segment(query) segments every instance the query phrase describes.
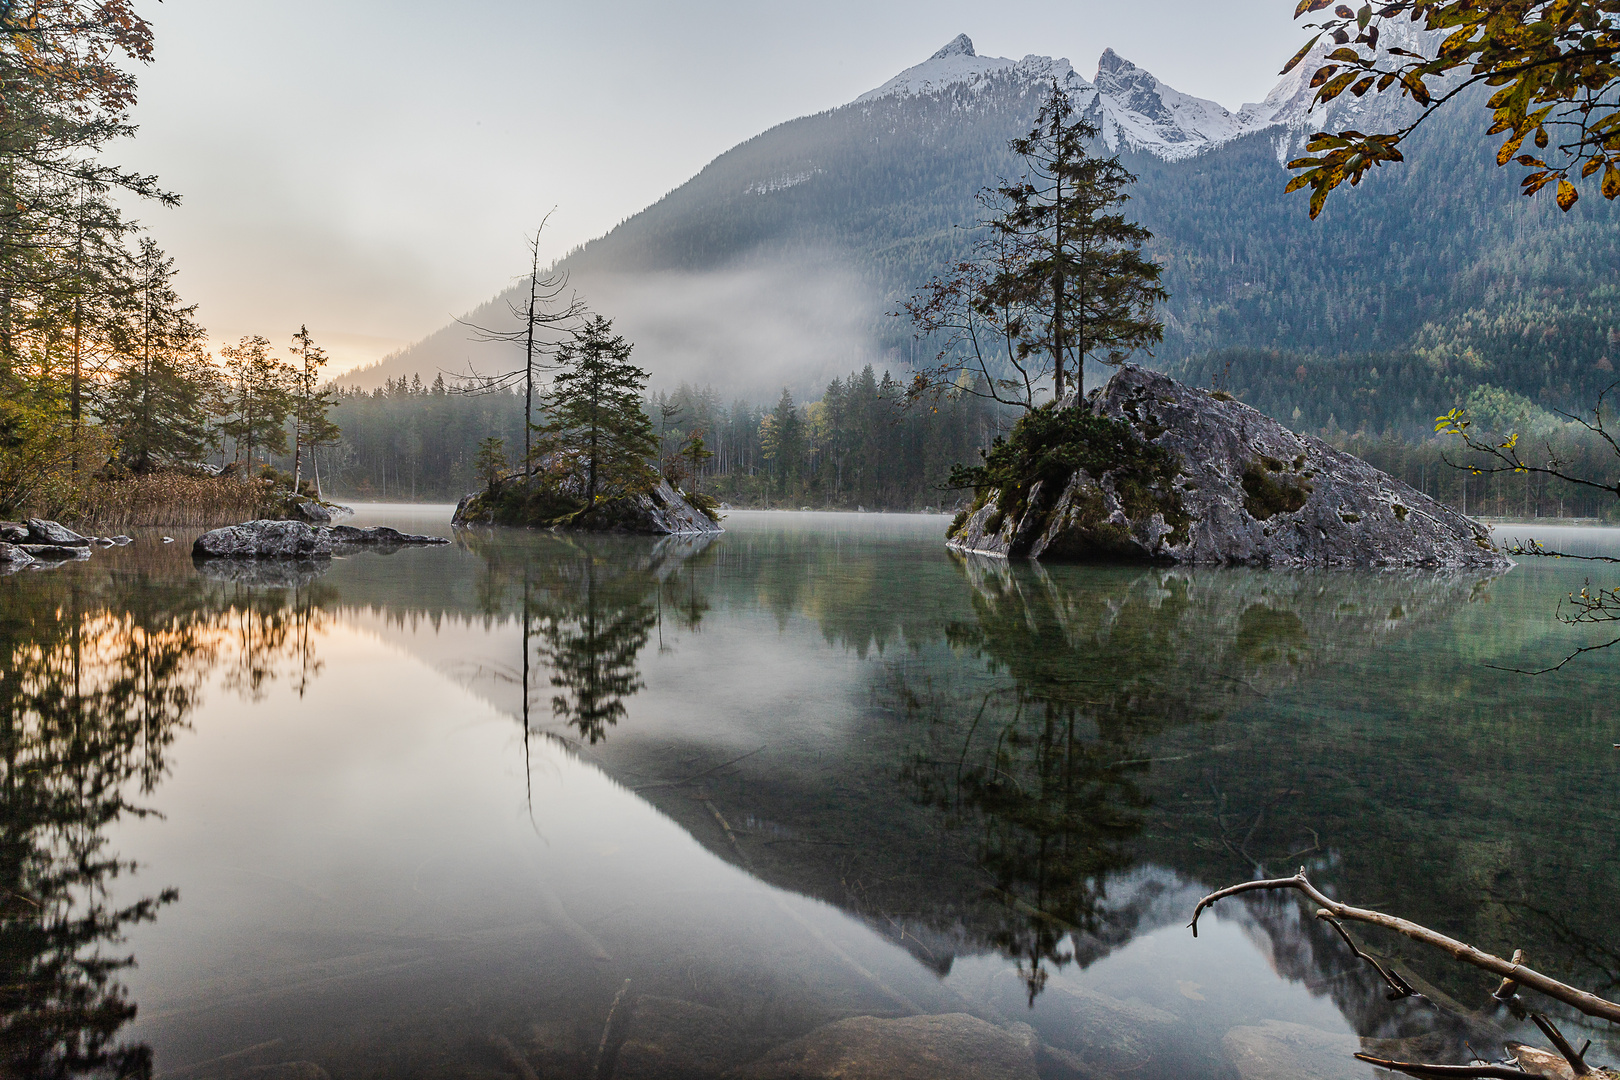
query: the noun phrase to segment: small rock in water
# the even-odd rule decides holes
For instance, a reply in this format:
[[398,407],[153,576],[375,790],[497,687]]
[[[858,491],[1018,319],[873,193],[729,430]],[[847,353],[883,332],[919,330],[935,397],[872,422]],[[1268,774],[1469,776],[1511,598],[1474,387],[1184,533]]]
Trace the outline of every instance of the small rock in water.
[[830,1024],[772,1050],[757,1062],[728,1074],[741,1080],[989,1080],[1037,1080],[1036,1053],[1039,1042],[1032,1029],[1022,1023],[1005,1029],[964,1013],[886,1019],[870,1016],[853,1017]]
[[120,546],[124,546],[133,543],[133,538],[123,534],[111,538],[111,543]]
[[0,522],[0,542],[6,542],[16,544],[26,542],[28,538],[28,530],[26,526],[18,523],[10,522]]
[[332,514],[322,503],[300,496],[290,500],[290,513],[297,519],[313,524],[326,525],[332,522]]
[[166,544],[175,542],[174,538],[167,536],[162,536],[162,542]]
[[1259,1026],[1242,1026],[1231,1029],[1222,1042],[1225,1055],[1244,1080],[1366,1080],[1368,1067],[1351,1056],[1362,1048],[1360,1040],[1348,1034],[1333,1034],[1300,1024],[1267,1019]]

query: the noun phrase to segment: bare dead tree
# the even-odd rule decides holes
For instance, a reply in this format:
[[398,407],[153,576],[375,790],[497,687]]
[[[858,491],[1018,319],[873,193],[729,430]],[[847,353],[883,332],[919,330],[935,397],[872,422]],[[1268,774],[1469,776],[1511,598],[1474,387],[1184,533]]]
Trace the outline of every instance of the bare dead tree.
[[[1358,958],[1369,964],[1390,988],[1389,998],[1422,997],[1404,978],[1360,948],[1341,923],[1356,922],[1382,927],[1444,952],[1456,960],[1499,976],[1501,981],[1491,998],[1522,1018],[1528,1013],[1517,997],[1520,987],[1528,987],[1585,1015],[1612,1022],[1620,1022],[1620,1004],[1556,980],[1527,966],[1521,949],[1508,961],[1411,921],[1371,909],[1353,907],[1330,898],[1310,883],[1303,866],[1294,877],[1254,880],[1223,888],[1202,898],[1196,906],[1189,926],[1196,938],[1199,915],[1222,899],[1249,892],[1295,890],[1318,907],[1314,915],[1334,928]],[[1396,1061],[1359,1053],[1354,1056],[1373,1065],[1429,1080],[1448,1078],[1496,1078],[1518,1080],[1533,1074],[1523,1069],[1491,1064],[1447,1065]],[[1585,1049],[1577,1051],[1550,1019],[1540,1014],[1528,1014],[1577,1078],[1590,1076],[1611,1080],[1620,1074],[1588,1065],[1584,1059]]]
[[470,369],[464,374],[447,373],[457,382],[451,391],[460,394],[482,394],[509,392],[520,385],[525,398],[524,416],[525,420],[523,468],[526,490],[533,474],[533,430],[534,384],[537,367],[546,366],[536,358],[552,355],[561,344],[572,338],[587,310],[584,300],[570,290],[567,271],[540,270],[540,239],[553,211],[547,213],[532,238],[527,241],[531,251],[531,270],[527,278],[527,298],[524,304],[508,301],[509,311],[519,324],[510,330],[483,326],[462,319],[456,320],[473,331],[473,341],[500,342],[523,346],[524,366],[499,374],[482,375]]
[[1052,376],[1050,353],[1022,347],[1035,298],[1006,287],[994,288],[995,283],[1016,282],[1037,253],[1032,239],[1004,231],[984,229],[970,258],[954,265],[946,276],[933,278],[922,291],[905,302],[897,313],[909,318],[918,338],[932,338],[941,344],[931,363],[916,370],[907,392],[909,400],[946,393],[964,393],[1027,409],[1033,408],[1045,381]]

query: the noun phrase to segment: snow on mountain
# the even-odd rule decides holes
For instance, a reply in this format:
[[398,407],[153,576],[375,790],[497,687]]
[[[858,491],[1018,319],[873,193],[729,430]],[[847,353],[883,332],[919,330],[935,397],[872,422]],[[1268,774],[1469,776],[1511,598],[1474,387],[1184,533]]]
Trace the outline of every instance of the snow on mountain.
[[1101,130],[1101,137],[1111,149],[1129,148],[1145,150],[1169,161],[1189,157],[1246,133],[1241,120],[1216,102],[1180,92],[1115,53],[1111,48],[1105,50],[1099,61],[1094,98],[1087,111]]
[[975,86],[993,75],[1008,71],[1016,65],[1011,59],[977,56],[971,39],[965,34],[960,34],[924,62],[902,72],[881,86],[858,97],[854,103],[859,104],[891,95],[911,96],[937,92],[948,86],[960,84]]
[[[1410,111],[1412,103],[1396,94],[1370,94],[1358,99],[1346,94],[1325,108],[1313,109],[1309,79],[1333,44],[1324,40],[1259,103],[1246,104],[1235,113],[1212,101],[1181,92],[1107,48],[1100,58],[1094,83],[1077,75],[1067,60],[1030,55],[1018,61],[976,55],[971,39],[962,33],[928,59],[856,99],[857,105],[886,97],[934,94],[956,85],[983,92],[1003,75],[1017,82],[1061,82],[1077,107],[1099,127],[1102,140],[1112,150],[1138,150],[1172,161],[1191,157],[1244,135],[1271,130],[1279,162],[1288,160],[1312,132],[1330,123],[1374,129]],[[1432,55],[1439,36],[1405,22],[1385,22],[1379,48],[1395,46]]]

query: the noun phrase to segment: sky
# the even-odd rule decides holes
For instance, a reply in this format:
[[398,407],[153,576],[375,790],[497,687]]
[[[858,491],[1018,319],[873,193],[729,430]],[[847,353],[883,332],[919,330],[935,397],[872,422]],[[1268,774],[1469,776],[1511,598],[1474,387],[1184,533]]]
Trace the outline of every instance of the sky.
[[493,296],[525,269],[525,238],[554,207],[541,250],[547,261],[603,233],[691,177],[718,154],[781,121],[843,105],[966,32],[982,56],[1065,56],[1088,78],[1106,46],[1179,89],[1234,107],[1263,97],[1302,38],[1288,0],[1168,0],[968,3],[957,0],[824,0],[818,3],[499,0],[164,0],[146,2],[157,43],[155,62],[140,70],[139,134],[111,152],[120,164],[155,174],[184,200],[177,210],[138,204],[132,212],[178,263],[179,286],[218,345],[257,332],[283,347],[302,324],[330,351],[332,374],[379,359]]

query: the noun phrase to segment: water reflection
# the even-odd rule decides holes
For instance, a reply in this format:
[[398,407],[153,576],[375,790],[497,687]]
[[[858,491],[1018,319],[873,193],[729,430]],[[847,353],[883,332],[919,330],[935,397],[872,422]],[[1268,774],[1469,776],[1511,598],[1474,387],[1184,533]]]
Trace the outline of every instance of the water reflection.
[[149,813],[143,803],[168,773],[168,750],[202,705],[202,688],[211,670],[224,663],[232,670],[229,684],[248,697],[261,697],[265,683],[284,671],[300,686],[319,673],[313,647],[323,614],[309,589],[259,594],[198,579],[179,585],[165,575],[136,572],[24,574],[0,580],[0,898],[0,1074],[21,1077],[62,1077],[92,1072],[135,1077],[151,1073],[151,1049],[121,1039],[121,1031],[137,1012],[120,978],[135,958],[117,951],[129,930],[179,898],[174,889],[162,889],[130,902],[113,900],[113,882],[137,870],[106,841],[111,825]]
[[[1546,585],[1441,576],[1037,567],[943,556],[933,541],[746,528],[711,542],[466,533],[455,548],[292,567],[96,562],[0,581],[6,719],[5,1046],[17,1073],[145,1069],[146,1049],[118,1041],[132,1010],[116,940],[173,895],[112,903],[110,881],[131,868],[106,839],[164,780],[176,733],[231,727],[203,698],[260,702],[254,738],[312,742],[270,765],[261,740],[235,758],[232,784],[263,786],[284,840],[251,869],[298,890],[300,910],[217,903],[177,909],[232,940],[252,974],[211,975],[238,995],[215,1015],[208,979],[170,975],[164,1020],[142,1019],[196,1061],[285,1034],[275,1056],[384,1067],[356,1030],[435,1031],[433,1057],[448,1069],[489,1024],[534,1062],[543,1028],[564,1073],[588,1075],[604,1039],[603,1014],[628,977],[650,999],[724,1012],[755,1054],[831,1019],[900,1008],[1028,1021],[1072,1072],[1231,1075],[1221,1040],[1258,1017],[1300,1018],[1254,987],[1186,973],[1212,946],[1203,938],[1142,974],[1131,950],[1181,922],[1204,887],[1303,864],[1346,899],[1382,904],[1502,953],[1521,946],[1571,980],[1599,986],[1618,968],[1608,916],[1617,866],[1606,762],[1572,749],[1603,734],[1613,680],[1528,686],[1482,666],[1523,647]],[[1283,898],[1259,898],[1219,912],[1286,981],[1367,1038],[1404,1039],[1435,1025],[1411,1003],[1393,1003],[1333,935]],[[1440,999],[1479,1000],[1467,975],[1375,940]],[[446,672],[500,708],[474,744],[442,741],[475,725],[464,694]],[[659,873],[639,877],[614,859],[656,828]],[[379,678],[444,687],[443,712],[371,683]],[[1490,1017],[1443,1030],[1446,1047],[1501,1037]],[[1095,1018],[1142,1026],[1128,1053]],[[325,733],[352,738],[354,758],[325,761]],[[462,962],[427,958],[477,940],[487,950]],[[222,849],[254,830],[221,814]],[[274,790],[291,778],[304,785],[294,807]]]
[[639,668],[640,655],[656,631],[661,645],[666,617],[678,630],[696,630],[710,603],[686,563],[703,553],[712,537],[672,537],[656,542],[628,539],[603,541],[552,534],[519,542],[502,534],[470,533],[462,539],[486,562],[480,578],[481,601],[489,615],[504,614],[514,605],[521,636],[521,661],[496,674],[519,685],[524,733],[536,730],[531,714],[542,685],[549,688],[552,717],[588,744],[598,744],[627,713],[626,702],[645,686]]

